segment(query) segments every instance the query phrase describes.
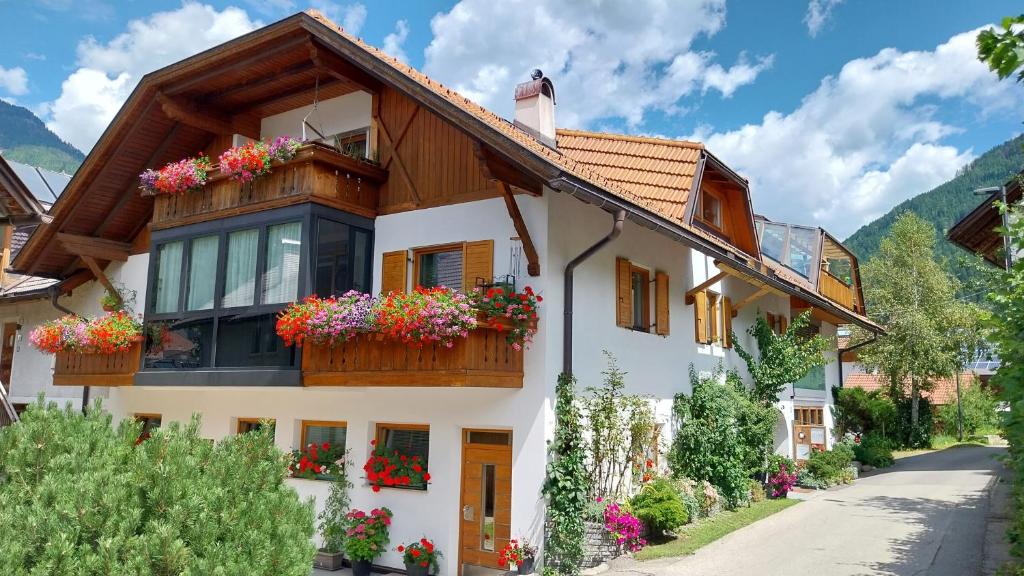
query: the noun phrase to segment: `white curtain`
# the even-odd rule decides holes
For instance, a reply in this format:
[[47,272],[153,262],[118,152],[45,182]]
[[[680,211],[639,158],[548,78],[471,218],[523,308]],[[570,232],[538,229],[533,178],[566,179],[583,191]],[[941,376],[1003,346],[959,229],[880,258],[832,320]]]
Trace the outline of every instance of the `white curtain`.
[[208,236],[192,239],[190,249],[190,263],[188,291],[186,305],[186,310],[208,310],[213,308],[218,255],[218,248],[219,240],[218,236]]
[[228,238],[226,272],[224,296],[222,302],[222,307],[250,306],[254,303],[259,229],[248,229],[229,233]]
[[292,302],[296,300],[298,294],[299,264],[301,252],[301,222],[294,222],[268,227],[266,270],[264,277],[263,304]]
[[181,241],[163,244],[158,249],[157,277],[156,281],[154,311],[160,313],[177,312],[180,289],[183,245]]

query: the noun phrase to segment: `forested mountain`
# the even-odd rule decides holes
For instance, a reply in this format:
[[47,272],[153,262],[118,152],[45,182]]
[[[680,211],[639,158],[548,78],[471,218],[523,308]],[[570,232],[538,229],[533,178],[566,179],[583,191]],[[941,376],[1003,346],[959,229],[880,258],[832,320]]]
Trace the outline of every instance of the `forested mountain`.
[[84,154],[69,143],[65,142],[46,127],[44,123],[26,108],[0,101],[0,151],[5,159],[55,171],[73,174],[84,159]]
[[986,152],[959,171],[953,179],[896,206],[885,215],[859,229],[843,243],[855,253],[862,263],[867,261],[876,251],[882,238],[886,235],[898,215],[905,211],[911,211],[936,226],[937,241],[936,252],[939,257],[945,259],[947,270],[963,281],[969,281],[974,275],[971,267],[961,265],[962,257],[969,254],[947,240],[945,234],[952,225],[979,204],[984,198],[973,194],[974,189],[1003,184],[1014,174],[1024,169],[1024,136],[1018,136]]

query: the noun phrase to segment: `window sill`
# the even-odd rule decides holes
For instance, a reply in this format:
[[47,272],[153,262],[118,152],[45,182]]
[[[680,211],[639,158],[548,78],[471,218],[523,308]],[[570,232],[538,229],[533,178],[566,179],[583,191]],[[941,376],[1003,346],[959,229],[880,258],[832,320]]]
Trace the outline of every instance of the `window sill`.
[[301,371],[293,368],[266,368],[262,369],[209,369],[187,370],[144,370],[134,374],[134,386],[168,386],[227,387],[274,387],[285,386],[302,387]]
[[[428,491],[428,487],[424,486],[423,487],[409,486],[379,486],[379,491],[390,490],[394,490],[403,492],[414,493],[422,493],[426,494]],[[366,484],[366,486],[372,489],[373,486],[370,484]]]

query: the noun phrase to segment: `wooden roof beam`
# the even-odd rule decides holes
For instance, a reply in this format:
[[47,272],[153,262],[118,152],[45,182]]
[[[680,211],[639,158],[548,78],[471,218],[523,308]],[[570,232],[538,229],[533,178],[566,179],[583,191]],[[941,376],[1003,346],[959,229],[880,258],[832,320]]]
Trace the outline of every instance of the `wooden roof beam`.
[[310,38],[308,34],[302,34],[286,40],[282,40],[272,48],[261,50],[247,57],[239,59],[229,64],[212,66],[205,71],[198,74],[193,74],[179,82],[167,84],[164,90],[166,94],[177,94],[187,91],[193,87],[200,86],[210,80],[228,74],[250,68],[255,64],[267,61],[277,56],[306,44]]
[[84,260],[88,257],[99,260],[127,262],[131,249],[131,244],[101,238],[62,233],[57,233],[57,239],[69,253],[76,255]]
[[704,290],[723,279],[727,274],[727,272],[719,272],[719,273],[709,278],[700,284],[692,288],[685,293],[685,302],[688,306],[694,303],[696,294]]
[[732,316],[736,317],[741,309],[771,292],[771,289],[767,286],[763,286],[758,290],[732,306]]
[[511,219],[515,229],[522,243],[524,252],[528,261],[527,270],[529,275],[535,277],[540,276],[540,271],[539,256],[514,196],[509,185],[499,180],[497,185],[503,196]]
[[309,38],[307,45],[310,58],[316,66],[322,69],[327,73],[339,80],[354,82],[365,88],[368,93],[380,93],[384,85],[378,80],[360,68]]
[[258,122],[254,125],[250,118],[244,117],[232,117],[227,120],[201,111],[192,103],[170,97],[165,94],[158,92],[156,97],[160,104],[165,115],[170,119],[216,135],[228,135],[237,133],[255,139],[259,138]]
[[507,183],[525,191],[535,196],[541,196],[543,189],[543,184],[538,180],[527,176],[499,157],[488,148],[477,141],[473,139],[473,150],[479,161],[483,172],[489,179]]

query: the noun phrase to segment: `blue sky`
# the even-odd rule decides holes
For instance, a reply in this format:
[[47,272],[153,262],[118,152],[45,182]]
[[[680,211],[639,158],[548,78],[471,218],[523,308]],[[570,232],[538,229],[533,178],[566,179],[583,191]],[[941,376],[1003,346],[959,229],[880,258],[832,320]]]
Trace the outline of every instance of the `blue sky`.
[[[1019,132],[1024,112],[1024,87],[998,81],[972,58],[973,31],[1020,10],[1013,2],[828,0],[740,1],[713,0],[533,1],[388,2],[316,0],[310,3],[363,37],[503,115],[510,115],[512,87],[538,65],[553,79],[559,97],[557,115],[560,126],[703,140],[715,154],[750,178],[756,209],[772,218],[824,225],[842,238],[899,202],[950,178],[962,164]],[[35,2],[0,0],[0,97],[35,110],[59,135],[87,151],[140,76],[144,73],[311,5],[304,0],[176,2],[172,1],[43,0]]]

